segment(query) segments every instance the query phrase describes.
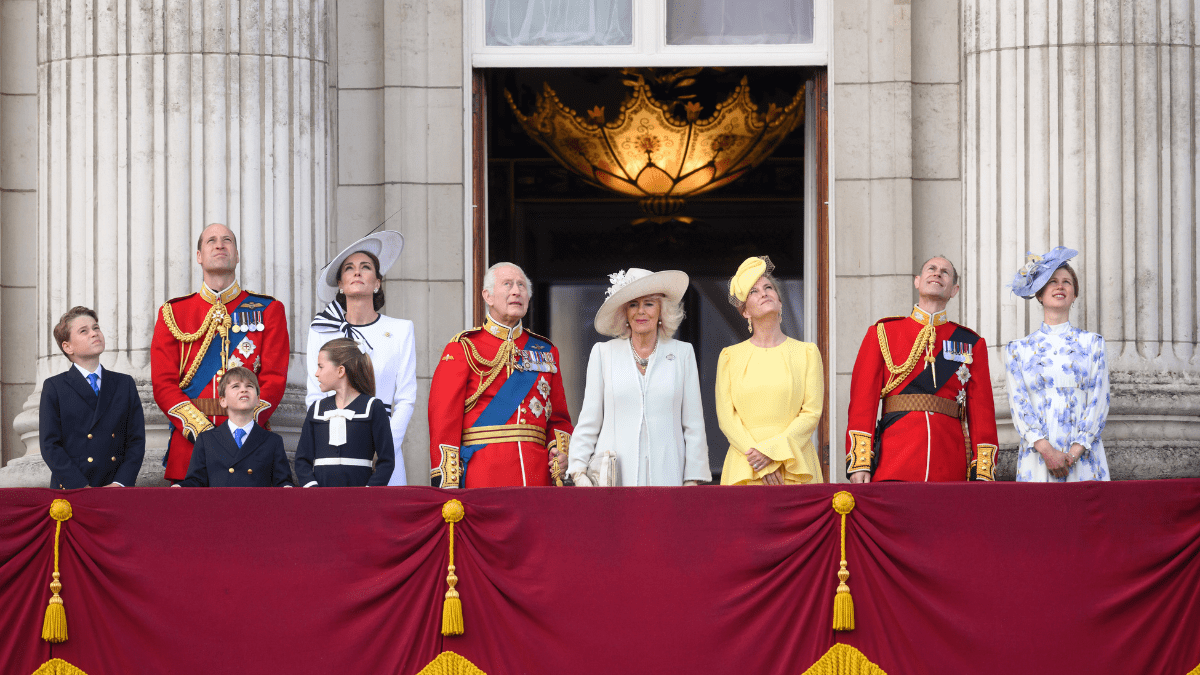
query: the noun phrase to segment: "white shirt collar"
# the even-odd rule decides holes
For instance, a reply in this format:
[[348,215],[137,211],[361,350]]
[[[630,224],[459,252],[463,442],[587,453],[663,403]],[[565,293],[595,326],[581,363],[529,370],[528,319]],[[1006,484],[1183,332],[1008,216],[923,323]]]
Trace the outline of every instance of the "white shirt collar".
[[232,422],[232,420],[227,421],[231,434],[237,429],[241,428],[246,432],[247,438],[253,427],[254,423],[254,419],[250,419],[252,420],[243,427],[239,427]]
[[[85,379],[86,380],[91,373],[85,369],[77,363],[73,363],[74,367],[78,370]],[[102,380],[103,376],[102,371],[102,366],[98,364],[94,373],[98,376],[98,381]]]

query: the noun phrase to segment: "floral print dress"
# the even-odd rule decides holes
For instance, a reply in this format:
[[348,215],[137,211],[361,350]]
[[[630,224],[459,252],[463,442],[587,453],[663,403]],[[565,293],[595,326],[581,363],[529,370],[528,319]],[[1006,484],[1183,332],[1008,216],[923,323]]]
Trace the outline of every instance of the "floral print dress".
[[[1067,482],[1110,479],[1101,436],[1109,409],[1109,383],[1104,339],[1100,335],[1078,329],[1068,322],[1053,326],[1044,324],[1032,334],[1007,345],[1007,386],[1014,425],[1021,438],[1016,480],[1028,482]],[[1073,443],[1080,443],[1086,450],[1064,480],[1051,476],[1040,454],[1034,448],[1034,443],[1044,437],[1056,449],[1067,453]]]

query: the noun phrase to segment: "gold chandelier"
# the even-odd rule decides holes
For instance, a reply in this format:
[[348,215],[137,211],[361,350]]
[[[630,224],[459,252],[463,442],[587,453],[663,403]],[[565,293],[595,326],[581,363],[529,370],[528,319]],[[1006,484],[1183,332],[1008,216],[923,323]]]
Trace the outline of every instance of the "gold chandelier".
[[632,88],[614,121],[606,122],[602,105],[587,111],[587,120],[565,106],[548,83],[543,83],[543,93],[537,97],[534,110],[528,117],[520,112],[508,90],[504,94],[524,130],[564,166],[597,187],[639,199],[640,208],[654,220],[662,223],[683,208],[686,198],[708,192],[735,181],[768,157],[783,139],[801,123],[804,113],[804,86],[784,108],[772,103],[763,113],[751,100],[746,77],[724,102],[717,104],[712,116],[701,119],[702,105],[693,101],[682,104],[687,119],[680,119],[671,112],[674,105],[656,100],[643,76],[626,82]]

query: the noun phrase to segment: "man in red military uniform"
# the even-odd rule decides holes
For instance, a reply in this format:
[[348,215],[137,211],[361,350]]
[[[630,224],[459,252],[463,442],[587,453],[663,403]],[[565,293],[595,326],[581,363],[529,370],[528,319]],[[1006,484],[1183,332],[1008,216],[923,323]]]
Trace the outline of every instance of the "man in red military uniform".
[[847,472],[852,482],[896,480],[923,481],[993,480],[997,446],[997,433],[986,343],[977,333],[947,320],[945,306],[959,291],[957,272],[949,260],[939,256],[928,260],[914,280],[920,299],[909,316],[883,319],[870,328],[861,345],[852,375],[846,439]]
[[566,467],[572,426],[564,394],[557,349],[544,338],[530,333],[521,326],[530,298],[529,280],[519,266],[500,262],[489,269],[484,279],[483,297],[489,308],[484,326],[461,332],[446,346],[432,379],[428,410],[432,485],[446,488],[547,485],[560,480]]
[[258,376],[261,400],[254,413],[256,421],[263,425],[278,406],[285,390],[290,348],[284,305],[273,298],[241,290],[234,276],[239,259],[236,236],[223,224],[211,224],[202,232],[197,243],[196,259],[203,271],[203,283],[198,293],[166,301],[159,311],[152,342],[151,365],[154,400],[172,423],[164,476],[171,481],[182,481],[186,476],[196,435],[226,421],[225,410],[219,406],[217,384],[228,367],[245,366]]

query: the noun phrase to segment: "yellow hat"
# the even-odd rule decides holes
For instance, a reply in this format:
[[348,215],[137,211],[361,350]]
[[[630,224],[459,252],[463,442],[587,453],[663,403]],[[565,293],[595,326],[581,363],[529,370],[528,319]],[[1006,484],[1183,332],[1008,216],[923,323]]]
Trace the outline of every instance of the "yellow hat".
[[775,268],[767,256],[757,256],[748,258],[742,262],[737,271],[730,281],[729,292],[732,300],[736,299],[738,304],[745,302],[751,289],[764,274],[769,274]]

